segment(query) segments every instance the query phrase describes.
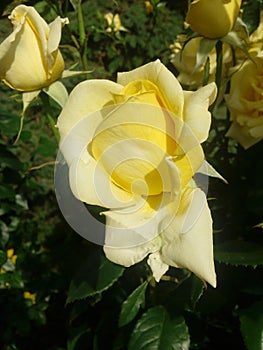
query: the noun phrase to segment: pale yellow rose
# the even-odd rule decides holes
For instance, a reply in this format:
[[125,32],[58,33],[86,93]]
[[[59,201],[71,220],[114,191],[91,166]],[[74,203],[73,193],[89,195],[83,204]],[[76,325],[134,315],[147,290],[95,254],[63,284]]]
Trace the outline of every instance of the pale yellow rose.
[[[195,89],[201,87],[203,83],[203,79],[205,62],[203,63],[196,69],[198,52],[200,47],[200,43],[202,39],[201,37],[193,38],[188,41],[189,37],[185,35],[179,34],[175,42],[171,47],[172,55],[171,53],[170,59],[174,66],[178,70],[179,74],[177,78],[182,85],[191,89]],[[216,64],[216,51],[214,47],[207,56],[209,59],[209,78],[208,82],[211,82],[215,80]],[[231,63],[232,58],[230,49],[227,45],[223,45],[223,76],[225,76],[230,63]]]
[[262,78],[263,74],[263,51],[256,56],[253,56],[253,60],[248,60],[238,68],[236,70],[231,79],[230,93],[226,98],[227,104],[230,111],[230,116],[232,123],[230,128],[227,133],[227,136],[234,138],[246,149],[263,139],[263,82]]
[[61,54],[58,48],[61,36],[61,31],[62,25],[69,23],[67,19],[58,18],[48,25],[33,7],[23,5],[19,5],[14,9],[9,17],[13,25],[13,32],[0,44],[0,79],[11,88],[20,91],[32,91],[39,90],[50,85],[53,82],[60,78],[64,69],[64,62]]
[[186,22],[190,24],[191,29],[196,32],[205,37],[212,39],[218,39],[224,36],[231,31],[235,24],[241,6],[242,0],[195,0],[191,2],[188,12],[186,16]]
[[110,209],[102,213],[106,216],[105,254],[111,261],[128,267],[147,257],[154,276],[158,282],[170,265],[189,269],[202,279],[215,287],[216,281],[213,258],[212,229],[212,221],[205,195],[195,184],[192,177],[204,165],[204,157],[201,144],[208,136],[211,117],[208,108],[216,96],[216,85],[212,83],[195,92],[183,91],[177,78],[158,60],[131,71],[118,74],[117,83],[106,80],[88,80],[77,85],[71,94],[58,119],[57,125],[61,136],[60,148],[69,166],[69,179],[72,192],[78,199],[89,204],[101,206]]

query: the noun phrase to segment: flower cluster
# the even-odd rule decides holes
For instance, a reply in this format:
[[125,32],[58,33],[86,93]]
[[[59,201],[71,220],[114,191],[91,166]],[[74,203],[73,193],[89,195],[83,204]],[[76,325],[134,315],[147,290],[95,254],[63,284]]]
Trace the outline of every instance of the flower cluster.
[[[200,87],[205,83],[215,81],[218,74],[220,81],[220,87],[217,100],[218,104],[224,98],[230,111],[230,119],[232,123],[225,136],[235,139],[246,149],[257,143],[263,138],[262,119],[262,76],[263,36],[262,32],[263,14],[261,10],[260,23],[257,29],[249,35],[245,24],[240,17],[240,12],[241,1],[234,0],[225,2],[220,0],[196,0],[191,3],[186,17],[187,27],[196,32],[190,35],[180,33],[171,48],[171,61],[178,71],[178,79],[182,85],[193,90]],[[218,62],[218,54],[216,47],[218,42],[222,42],[221,55],[221,62]],[[227,91],[229,83],[231,88]]]

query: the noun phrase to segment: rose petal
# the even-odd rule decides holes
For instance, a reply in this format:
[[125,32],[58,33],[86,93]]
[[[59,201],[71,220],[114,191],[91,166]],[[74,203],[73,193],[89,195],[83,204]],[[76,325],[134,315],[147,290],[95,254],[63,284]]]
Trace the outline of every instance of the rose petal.
[[155,252],[151,254],[150,254],[147,261],[148,265],[150,266],[153,273],[153,276],[157,282],[159,282],[162,276],[168,271],[169,267],[169,265],[168,265],[163,262],[159,252]]
[[186,123],[190,126],[194,134],[201,144],[203,142],[208,138],[208,136],[211,123],[211,114],[208,110],[209,105],[210,105],[215,101],[217,90],[215,83],[211,83],[207,85],[194,92],[184,91],[185,104],[184,107],[184,119]]
[[181,87],[178,81],[174,75],[160,62],[160,59],[155,61],[144,65],[129,72],[118,73],[117,82],[125,86],[131,81],[143,79],[148,80],[154,83],[160,90],[168,108],[172,112],[178,117],[181,117],[184,100],[183,99],[183,92]]
[[162,260],[169,265],[188,269],[194,273],[201,279],[206,281],[214,287],[216,286],[216,277],[214,268],[213,253],[212,228],[212,220],[209,208],[208,207],[205,195],[200,189],[193,189],[189,188],[185,192],[182,198],[181,205],[172,223],[165,231],[162,236],[165,244],[161,252]]
[[78,160],[76,157],[71,163],[69,171],[70,186],[75,197],[82,201],[92,205],[96,205],[108,208],[118,208],[130,206],[134,204],[134,196],[130,193],[125,192],[110,181],[110,178],[95,160],[86,152],[82,153]]
[[[112,95],[120,92],[124,88],[120,85],[115,83],[108,80],[87,80],[77,85],[72,91],[67,102],[62,111],[58,119],[57,124],[62,140],[66,137],[66,136],[71,130],[77,124],[84,118],[90,114],[94,112],[98,111],[104,107],[112,101]],[[91,125],[89,135],[87,135],[88,140],[95,130]]]
[[234,122],[233,122],[226,134],[226,137],[231,137],[239,142],[244,148],[245,149],[247,149],[255,144],[261,140],[262,140],[262,137],[255,137],[251,135],[250,130],[251,129],[246,126],[242,126]]

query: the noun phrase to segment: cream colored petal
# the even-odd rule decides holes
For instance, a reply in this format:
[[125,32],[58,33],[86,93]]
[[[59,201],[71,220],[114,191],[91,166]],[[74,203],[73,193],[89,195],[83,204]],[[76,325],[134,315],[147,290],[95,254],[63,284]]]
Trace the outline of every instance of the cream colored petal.
[[79,158],[76,158],[71,162],[69,172],[70,187],[75,197],[82,201],[92,205],[96,205],[107,208],[117,208],[126,207],[134,204],[134,199],[133,195],[124,191],[112,183],[109,177],[96,161],[84,150],[83,154],[81,154]]
[[[85,117],[76,123],[72,128],[68,134],[66,134],[64,138],[61,138],[59,148],[67,162],[69,166],[73,160],[77,159],[81,159],[83,152],[87,150],[89,143],[92,139],[94,131],[101,122],[103,117],[99,111],[95,112],[90,114]],[[59,124],[59,130],[61,134],[61,129]]]
[[146,199],[137,200],[137,204],[128,208],[117,210],[111,210],[103,213],[106,217],[106,234],[105,245],[109,247],[118,248],[130,248],[138,246],[155,239],[168,224],[171,220],[174,214],[171,207],[166,203],[170,203],[171,197],[169,193],[157,196],[150,196],[147,201]]
[[[97,129],[92,142],[91,152],[98,161],[101,162],[108,173],[118,185],[127,190],[142,195],[155,195],[165,191],[171,191],[170,177],[166,160],[168,153],[166,149],[176,145],[172,137],[168,142],[167,128],[167,124],[163,110],[146,104],[125,103],[116,107],[102,122]],[[171,146],[166,147],[170,142]]]
[[41,48],[40,48],[45,58],[47,57],[47,52],[48,54],[47,47],[47,40],[50,30],[48,25],[45,21],[33,7],[27,7],[27,17],[31,27],[34,30],[38,43],[41,43]]
[[250,133],[252,137],[257,138],[261,138],[262,140],[263,136],[263,125],[261,124],[262,125],[255,126],[250,129],[249,133]]
[[58,49],[58,46],[61,39],[61,31],[63,26],[69,23],[69,22],[68,18],[65,18],[57,17],[54,21],[49,24],[49,28],[48,47],[48,53],[50,54]]
[[105,246],[104,247],[104,251],[107,258],[113,262],[121,265],[127,267],[129,267],[141,261],[150,253],[154,252],[158,250],[160,246],[160,242],[157,238],[156,240],[137,246],[129,248],[112,248]]
[[110,247],[121,248],[131,248],[152,240],[157,237],[168,227],[175,216],[179,206],[181,193],[180,180],[180,175],[178,169],[172,161],[168,160],[167,161],[169,168],[173,189],[171,193],[164,193],[158,196],[149,196],[147,199],[142,196],[140,200],[136,198],[137,204],[128,208],[119,210],[111,210],[103,213],[106,217],[106,236],[105,245]]
[[148,80],[154,83],[160,90],[169,110],[173,112],[177,117],[181,117],[184,100],[183,99],[183,92],[181,86],[176,78],[159,60],[155,61],[142,66],[131,71],[127,72],[118,73],[117,82],[125,86],[131,81],[143,79]]
[[38,43],[40,52],[43,56],[43,60],[45,61],[47,56],[47,40],[49,33],[49,26],[36,10],[32,6],[18,5],[12,12],[10,16],[11,21],[15,26],[17,21],[21,16],[26,15],[26,24],[34,31],[35,39]]
[[262,140],[262,137],[256,137],[256,138],[251,135],[250,130],[247,126],[242,126],[236,123],[232,123],[229,129],[226,134],[226,137],[230,137],[236,140],[246,149],[250,148],[252,146]]
[[168,271],[169,267],[169,265],[168,265],[163,262],[159,252],[155,252],[155,253],[150,254],[147,261],[148,264],[151,268],[153,275],[153,276],[157,282],[159,282],[162,276]]
[[47,63],[48,67],[47,68],[50,75],[51,75],[52,71],[52,70],[56,56],[54,56],[54,53],[58,50],[58,46],[61,39],[61,34],[62,26],[69,23],[69,20],[66,18],[63,19],[59,17],[57,17],[49,26],[49,34],[47,44]]
[[162,260],[169,265],[182,268],[186,268],[193,272],[201,279],[208,282],[214,287],[216,286],[216,277],[213,258],[213,241],[212,220],[210,211],[208,207],[205,195],[200,189],[193,189],[189,188],[185,192],[182,198],[181,205],[173,221],[163,234],[162,237],[165,243],[161,252]]
[[194,92],[190,92],[184,91],[185,104],[184,107],[184,120],[191,128],[194,134],[200,143],[204,142],[208,137],[211,121],[211,114],[208,110],[208,107],[215,101],[217,90],[215,83],[211,83],[207,85]]
[[[83,119],[87,117],[90,114],[103,108],[112,101],[112,94],[117,94],[124,88],[120,85],[115,83],[108,80],[87,80],[77,85],[72,91],[67,102],[62,111],[58,119],[57,123],[62,141],[70,131],[74,127]],[[93,129],[91,124],[89,135],[94,133],[95,129]],[[86,138],[89,138],[88,134]]]

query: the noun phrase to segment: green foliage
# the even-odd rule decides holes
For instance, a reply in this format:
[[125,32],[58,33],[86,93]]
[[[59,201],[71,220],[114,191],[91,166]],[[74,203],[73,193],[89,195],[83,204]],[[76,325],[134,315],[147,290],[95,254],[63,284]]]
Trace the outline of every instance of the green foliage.
[[262,5],[262,1],[260,0],[255,1],[251,0],[247,0],[245,1],[244,2],[244,11],[242,17],[248,28],[249,33],[251,33],[258,27],[260,20],[260,10]]
[[145,303],[145,294],[148,283],[148,281],[145,281],[138,287],[132,292],[122,305],[122,307],[119,320],[119,326],[123,326],[132,321],[137,314],[140,308],[140,307],[144,307]]
[[249,307],[245,309],[242,309],[238,311],[239,316],[241,325],[241,329],[245,343],[248,349],[249,350],[262,350],[263,338],[262,330],[263,328],[263,300],[260,301],[253,304]]
[[[99,250],[99,252],[95,252],[89,256],[86,262],[84,262],[76,277],[72,280],[69,288],[69,292],[67,302],[68,303],[81,299],[94,296],[101,293],[106,290],[113,285],[116,281],[124,272],[124,268],[120,266],[114,264],[106,258]],[[95,271],[98,273],[90,273],[90,271]]]
[[226,242],[215,247],[215,259],[226,264],[237,265],[249,266],[250,265],[255,267],[259,265],[263,265],[263,250],[261,246],[254,243],[238,241],[233,241],[231,242]]
[[143,350],[147,349],[166,350],[174,350],[189,349],[190,339],[187,327],[183,318],[182,317],[178,317],[171,319],[168,313],[163,306],[155,306],[157,307],[150,308],[138,321],[132,333],[128,347],[129,350]]

